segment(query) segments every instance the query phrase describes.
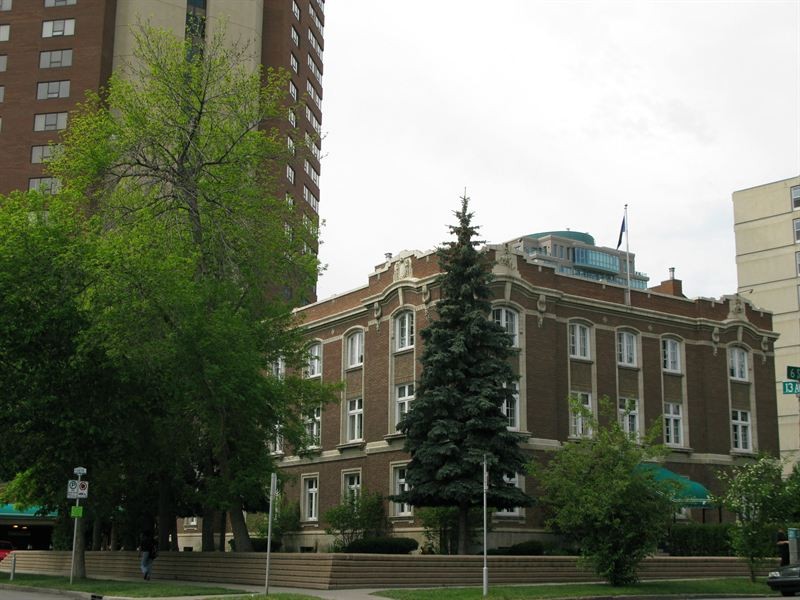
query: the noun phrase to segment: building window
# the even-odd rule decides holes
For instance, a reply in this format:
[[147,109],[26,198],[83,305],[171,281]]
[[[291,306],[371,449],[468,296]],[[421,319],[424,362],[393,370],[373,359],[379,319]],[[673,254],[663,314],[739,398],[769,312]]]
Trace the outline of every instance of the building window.
[[287,179],[290,183],[294,184],[295,180],[295,172],[293,168],[289,165],[287,165],[286,168],[286,175]]
[[[512,507],[514,508],[498,509],[495,514],[496,516],[505,517],[516,517],[520,516],[520,507]],[[504,475],[504,481],[507,483],[512,485],[517,488],[520,488],[520,480],[518,475],[514,474],[513,476]]]
[[183,522],[184,524],[184,529],[193,529],[197,528],[198,522],[198,521],[197,517],[185,517]]
[[315,407],[308,416],[305,423],[306,432],[310,447],[315,448],[320,447],[321,437],[321,407]]
[[349,335],[346,339],[346,368],[355,367],[363,365],[364,345],[364,332],[360,330]]
[[731,414],[732,430],[732,445],[733,449],[743,451],[751,451],[750,425],[751,421],[749,411],[741,410],[732,410]]
[[505,307],[499,307],[492,310],[492,317],[495,322],[505,329],[511,340],[513,347],[519,347],[518,324],[518,314],[515,310]]
[[57,145],[38,145],[32,146],[31,155],[31,163],[36,164],[44,163],[51,159],[55,150],[60,147]]
[[682,442],[682,413],[681,404],[675,403],[664,403],[664,440],[666,445],[675,446],[681,446]]
[[290,54],[290,65],[292,70],[296,73],[298,73],[299,67],[298,61],[294,55],[295,54]]
[[414,346],[414,314],[410,311],[404,311],[395,317],[395,334],[396,342],[395,346],[396,350],[403,350]]
[[309,107],[307,105],[306,110],[306,116],[308,121],[312,126],[317,133],[321,133],[321,124]]
[[[407,481],[407,470],[406,466],[393,467],[393,494],[399,494],[408,491],[410,487]],[[393,502],[394,512],[394,516],[400,517],[412,515],[412,507],[409,503],[401,502]]]
[[293,82],[289,80],[289,91],[292,98],[296,101],[298,96],[298,92],[297,88]]
[[12,8],[12,0],[0,0],[0,11],[10,11]]
[[569,323],[569,353],[571,358],[590,359],[590,332],[588,326],[578,323]]
[[396,421],[395,425],[398,432],[399,430],[399,425],[404,417],[409,411],[411,402],[414,400],[415,388],[413,383],[409,383],[396,386],[396,408],[395,417]]
[[0,72],[5,72],[7,69],[7,55],[0,55]]
[[[570,437],[587,437],[591,436],[591,428],[585,416],[575,411],[570,406]],[[591,412],[591,394],[583,392],[572,392],[570,396],[579,400],[579,404],[585,409]]]
[[73,5],[77,4],[77,0],[44,0],[44,4],[45,8],[54,7]]
[[37,178],[29,178],[29,191],[39,191],[40,193],[48,195],[56,193],[61,189],[60,180],[52,177],[41,177]]
[[60,112],[58,113],[50,113],[36,114],[34,120],[34,131],[53,131],[66,129],[67,123],[67,112]]
[[638,401],[634,398],[618,398],[618,416],[620,425],[624,432],[634,439],[638,437],[639,430],[638,407]]
[[40,60],[39,64],[40,68],[49,68],[68,67],[72,65],[73,49],[64,49],[62,50],[44,51],[40,53]]
[[299,20],[300,18],[300,9],[296,1],[292,0],[292,13],[294,14],[295,18]]
[[309,348],[308,354],[307,377],[311,378],[314,377],[321,376],[322,372],[322,347],[321,343],[313,343]]
[[509,430],[515,431],[519,431],[519,386],[517,382],[511,383],[512,393],[511,397],[504,400],[501,409],[508,421],[507,426]]
[[303,186],[303,198],[310,206],[315,212],[319,212],[319,204],[318,200],[314,194],[305,186]]
[[310,45],[315,51],[320,58],[322,58],[323,49],[321,45],[316,38],[312,31],[309,28],[308,33],[308,40]]
[[303,520],[308,521],[318,521],[318,500],[319,492],[317,476],[303,477],[303,497],[302,502],[303,516]]
[[343,497],[355,499],[359,497],[361,489],[361,476],[360,472],[349,472],[343,474]]
[[729,363],[729,374],[731,379],[742,381],[748,381],[748,353],[744,348],[738,347],[732,347],[728,349]]
[[4,98],[5,86],[0,86],[0,102],[4,102]]
[[796,209],[800,208],[800,186],[793,186],[790,190],[791,201],[792,203],[792,209]]
[[355,398],[347,401],[347,442],[360,441],[363,439],[363,398]]
[[283,453],[283,443],[284,441],[282,432],[282,428],[280,425],[276,425],[273,434],[272,439],[268,443],[268,448],[270,453],[279,455]]
[[37,100],[50,99],[65,98],[69,97],[70,91],[70,80],[63,80],[61,81],[42,82],[37,85]]
[[294,112],[295,111],[290,110],[289,109],[287,118],[292,127],[296,127],[296,116]]
[[662,341],[662,367],[665,372],[677,373],[681,373],[680,341],[670,338],[664,338]]
[[299,35],[297,31],[294,27],[295,26],[290,26],[290,35],[292,40],[295,45],[295,46],[299,46]]
[[295,155],[295,145],[293,140],[291,136],[287,136],[287,148],[289,152],[293,155]]
[[794,230],[794,238],[796,243],[800,242],[800,219],[795,219],[793,220]]
[[318,82],[322,83],[322,73],[321,71],[309,54],[307,58],[307,62],[309,69],[316,78]]
[[626,331],[619,331],[617,334],[617,356],[618,364],[624,366],[633,367],[637,367],[637,338],[634,333]]
[[272,375],[278,379],[282,381],[285,377],[286,368],[285,361],[284,357],[280,357],[273,361],[270,367]]
[[0,27],[0,42],[9,41],[10,37],[10,24],[2,24]]
[[62,19],[60,20],[44,21],[42,28],[42,37],[45,38],[66,36],[70,36],[74,35],[75,23],[75,19]]
[[316,12],[313,7],[314,6],[309,5],[309,13],[312,19],[316,25],[321,34],[324,32],[324,27]]

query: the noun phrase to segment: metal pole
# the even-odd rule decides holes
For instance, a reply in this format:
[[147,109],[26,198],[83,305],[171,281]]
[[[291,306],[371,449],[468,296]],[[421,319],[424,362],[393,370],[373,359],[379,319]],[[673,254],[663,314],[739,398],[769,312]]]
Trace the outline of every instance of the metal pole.
[[487,459],[484,453],[483,468],[483,597],[488,596],[488,577],[487,554],[487,502],[488,480]]
[[[73,541],[71,562],[70,579],[70,584],[74,583],[73,582],[74,574],[75,556],[76,550],[76,545],[78,530],[78,518],[76,515],[74,523]],[[81,475],[77,473],[78,481],[78,489],[80,489],[80,485]],[[76,498],[76,502],[75,506],[78,507],[79,506],[80,498]]]
[[626,254],[626,273],[627,277],[626,298],[626,304],[631,305],[631,286],[630,265],[629,242],[629,233],[628,210],[628,205],[625,204],[624,216],[625,226]]
[[13,581],[15,576],[16,564],[16,558],[17,558],[15,553],[12,553],[11,558],[11,564],[10,581]]
[[272,528],[274,501],[276,490],[277,480],[276,473],[272,472],[271,476],[270,487],[268,523],[267,551],[265,581],[265,596],[269,594],[269,582],[270,562],[271,550]]

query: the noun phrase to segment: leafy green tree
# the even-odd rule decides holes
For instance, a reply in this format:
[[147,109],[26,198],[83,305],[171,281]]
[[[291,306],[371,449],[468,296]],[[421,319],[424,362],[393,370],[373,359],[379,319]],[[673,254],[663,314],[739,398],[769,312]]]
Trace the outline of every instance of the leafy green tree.
[[659,430],[654,426],[642,441],[626,433],[618,422],[614,405],[606,397],[600,400],[601,416],[600,420],[573,398],[570,408],[582,418],[592,433],[590,437],[567,442],[552,454],[531,465],[531,470],[538,482],[541,493],[539,498],[547,516],[548,525],[578,542],[583,560],[612,585],[623,585],[636,582],[638,564],[654,550],[667,533],[675,510],[672,501],[674,491],[668,482],[655,481],[652,470],[638,468],[643,461],[659,457],[664,450],[652,443]]
[[384,509],[384,500],[381,494],[374,492],[364,491],[360,493],[348,493],[342,500],[340,504],[328,510],[324,515],[324,520],[329,524],[325,532],[334,536],[334,551],[340,551],[348,547],[353,541],[369,537],[378,537],[384,532],[386,521]]
[[504,476],[512,477],[524,470],[525,459],[519,446],[520,437],[507,429],[508,421],[502,411],[503,404],[512,402],[515,377],[509,361],[513,352],[510,338],[502,327],[490,319],[492,264],[490,257],[478,250],[477,228],[472,225],[473,214],[468,211],[468,198],[462,198],[461,210],[455,213],[459,224],[449,227],[456,240],[447,243],[437,252],[442,273],[437,280],[442,295],[436,306],[437,319],[420,332],[424,345],[421,374],[415,399],[399,428],[406,435],[405,448],[412,456],[407,468],[408,490],[397,495],[397,500],[424,507],[457,506],[459,513],[459,554],[468,553],[469,508],[481,505],[483,490],[482,466],[485,456],[489,467],[488,503],[493,507],[504,508],[531,505],[531,499],[512,484],[504,480]]
[[731,534],[731,542],[736,555],[746,560],[750,571],[751,581],[755,581],[757,570],[775,555],[774,525],[786,521],[792,503],[796,503],[796,498],[791,497],[786,491],[792,491],[792,485],[786,486],[782,479],[782,464],[780,460],[762,453],[754,461],[717,472],[718,477],[726,487],[724,493],[714,499],[736,516],[736,522]]
[[[200,507],[203,516],[228,512],[239,552],[252,548],[242,510],[264,510],[270,472],[276,468],[266,448],[279,431],[288,444],[301,449],[307,441],[302,415],[333,398],[330,389],[299,376],[306,360],[304,342],[291,308],[308,295],[317,273],[317,258],[304,248],[315,245],[316,232],[284,198],[274,198],[274,177],[283,172],[291,152],[277,124],[288,122],[286,73],[247,71],[248,49],[229,42],[221,29],[199,51],[194,40],[182,40],[170,33],[144,26],[138,31],[136,55],[123,74],[111,77],[105,96],[90,98],[72,120],[63,140],[63,150],[49,169],[62,180],[65,191],[87,200],[97,225],[97,257],[90,266],[92,284],[83,296],[92,310],[92,333],[110,358],[139,386],[143,400],[140,408],[151,424],[143,457],[147,474],[160,484],[158,497],[159,531],[163,547],[178,510]],[[302,142],[297,140],[294,151],[302,151]]]

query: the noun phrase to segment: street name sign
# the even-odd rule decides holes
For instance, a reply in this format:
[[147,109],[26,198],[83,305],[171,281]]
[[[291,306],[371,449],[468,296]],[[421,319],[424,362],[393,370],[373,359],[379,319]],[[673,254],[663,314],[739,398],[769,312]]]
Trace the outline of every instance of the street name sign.
[[800,382],[796,381],[784,381],[782,385],[783,385],[783,394],[800,394]]

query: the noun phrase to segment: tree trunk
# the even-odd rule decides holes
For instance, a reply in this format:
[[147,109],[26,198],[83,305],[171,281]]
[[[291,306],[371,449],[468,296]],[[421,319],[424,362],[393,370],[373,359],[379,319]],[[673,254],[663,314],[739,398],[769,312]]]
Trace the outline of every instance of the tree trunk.
[[97,551],[101,549],[102,532],[102,521],[97,515],[93,521],[92,532],[92,545],[91,549],[94,551]]
[[172,512],[170,522],[171,528],[170,526],[171,543],[169,547],[170,551],[179,551],[178,539],[177,526],[177,516]]
[[232,507],[229,512],[235,544],[234,548],[236,552],[253,552],[253,547],[247,528],[246,522],[241,508],[237,507]]
[[214,527],[216,512],[207,507],[203,512],[202,521],[201,552],[215,552]]
[[469,506],[459,506],[458,525],[458,555],[465,555],[468,553],[469,537]]
[[74,575],[75,579],[86,579],[85,556],[85,548],[84,519],[78,517],[77,522],[77,528],[75,540],[75,552]]
[[220,511],[219,516],[219,545],[218,549],[221,553],[226,551],[225,541],[227,528],[227,516],[225,511]]
[[169,487],[163,476],[159,482],[158,509],[158,549],[165,550],[170,547],[170,543],[169,536],[172,529],[170,522],[172,516]]
[[119,549],[118,536],[118,527],[116,519],[112,518],[111,525],[109,540],[109,548],[111,551],[115,551]]

